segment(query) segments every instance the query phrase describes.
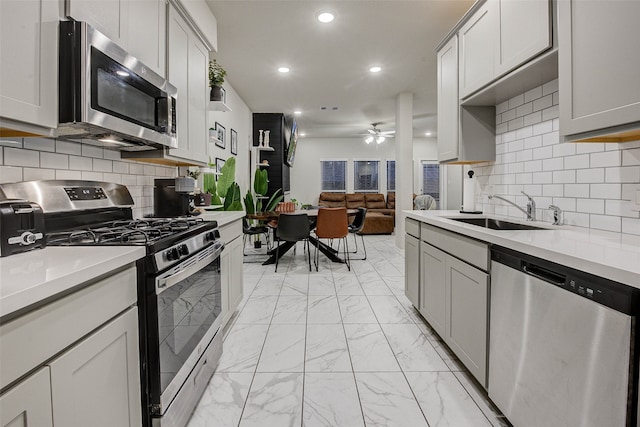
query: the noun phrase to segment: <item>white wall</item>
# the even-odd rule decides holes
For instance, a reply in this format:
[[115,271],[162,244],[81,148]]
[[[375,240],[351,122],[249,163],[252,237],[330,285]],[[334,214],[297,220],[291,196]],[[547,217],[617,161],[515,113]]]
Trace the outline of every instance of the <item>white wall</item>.
[[486,198],[488,194],[504,195],[521,206],[526,206],[527,198],[519,193],[523,190],[533,197],[537,205],[537,216],[539,220],[552,221],[549,205],[554,203],[564,211],[567,224],[583,227],[640,235],[640,205],[635,203],[636,192],[640,190],[640,142],[616,143],[561,143],[559,135],[558,102],[558,81],[553,80],[496,106],[496,161],[474,167],[480,191],[476,192],[477,206],[486,212],[524,218],[520,211],[499,200]]
[[[347,192],[354,192],[353,160],[380,160],[379,181],[380,187],[379,192],[386,194],[386,160],[395,160],[395,151],[392,138],[380,144],[365,144],[362,138],[331,139],[327,138],[310,138],[300,137],[298,144],[294,166],[291,171],[291,190],[290,197],[295,199],[302,203],[316,204],[321,190],[321,181],[320,160],[347,160]],[[421,160],[435,160],[437,156],[437,142],[435,138],[415,138],[414,143],[413,156],[415,165]]]

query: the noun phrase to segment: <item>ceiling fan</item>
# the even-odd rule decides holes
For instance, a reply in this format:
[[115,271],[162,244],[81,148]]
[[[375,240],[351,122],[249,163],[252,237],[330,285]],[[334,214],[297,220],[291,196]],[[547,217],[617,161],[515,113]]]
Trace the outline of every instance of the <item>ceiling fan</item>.
[[383,123],[380,122],[372,123],[372,128],[367,129],[368,134],[365,138],[365,143],[369,144],[374,141],[378,144],[384,142],[386,138],[391,136],[391,135],[395,134],[395,130],[389,131],[381,131],[377,126]]

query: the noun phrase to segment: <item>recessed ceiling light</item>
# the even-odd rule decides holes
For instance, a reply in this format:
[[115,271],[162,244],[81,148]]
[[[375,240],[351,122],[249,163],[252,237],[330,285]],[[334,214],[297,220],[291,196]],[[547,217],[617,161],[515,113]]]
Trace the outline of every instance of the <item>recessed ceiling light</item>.
[[433,134],[430,132],[426,132],[425,134],[426,136],[430,136]]
[[299,110],[295,110],[294,113],[296,115],[300,115],[303,113]]
[[300,133],[301,138],[302,137],[306,136],[306,133]]
[[328,23],[332,22],[335,18],[335,14],[333,12],[329,11],[322,11],[317,14],[316,17],[317,20],[322,23]]
[[383,69],[379,66],[374,66],[369,69],[369,71],[372,73],[377,73],[381,71]]
[[279,67],[278,70],[280,73],[287,73],[291,70],[287,67],[282,66],[284,67]]

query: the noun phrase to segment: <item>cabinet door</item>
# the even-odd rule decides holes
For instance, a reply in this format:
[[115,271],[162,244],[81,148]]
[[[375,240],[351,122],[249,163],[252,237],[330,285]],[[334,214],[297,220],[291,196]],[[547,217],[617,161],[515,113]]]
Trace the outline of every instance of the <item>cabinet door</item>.
[[[190,39],[188,65],[188,89],[189,111],[189,143],[190,159],[201,161],[207,161],[207,144],[208,138],[207,117],[208,97],[209,93],[208,88],[208,57],[209,53],[203,43],[193,34]],[[227,133],[225,141],[230,138],[229,133]]]
[[419,311],[420,307],[419,291],[420,285],[419,281],[420,271],[420,246],[419,248],[420,242],[416,237],[406,234],[405,237],[405,295]]
[[139,427],[141,423],[141,408],[138,331],[138,310],[133,307],[50,363],[54,424],[60,426],[80,426],[105,427],[122,426]]
[[168,74],[167,79],[176,87],[178,92],[177,103],[177,139],[178,149],[171,149],[171,154],[181,157],[189,158],[189,100],[188,95],[189,91],[188,78],[189,38],[192,32],[185,20],[180,16],[173,6],[169,6],[169,13],[168,36]]
[[27,427],[31,426],[46,427],[53,427],[52,416],[51,389],[49,371],[49,367],[44,367],[11,389],[0,397],[0,426],[5,427]]
[[424,242],[420,242],[420,312],[439,335],[444,336],[445,332],[446,316],[446,260],[448,255],[442,251]]
[[499,0],[499,19],[500,37],[499,50],[496,60],[496,77],[505,74],[551,46],[552,42],[550,24],[550,0]]
[[165,0],[134,0],[129,5],[129,36],[128,51],[159,75],[164,77],[166,74],[166,5]]
[[66,15],[78,21],[85,21],[124,49],[128,50],[129,8],[130,0],[66,0]]
[[58,124],[58,35],[59,19],[57,2],[46,0],[2,0],[0,4],[0,50],[2,57],[0,64],[0,117],[48,128],[56,128]]
[[460,61],[459,78],[459,97],[463,98],[492,81],[495,76],[495,57],[499,39],[498,0],[488,0],[461,28],[458,33],[459,37],[459,57]]
[[242,237],[238,237],[229,244],[227,246],[231,256],[231,276],[229,286],[229,302],[230,300],[229,308],[230,312],[235,311],[243,296],[243,254],[242,247],[243,241]]
[[564,135],[595,131],[611,127],[640,121],[640,80],[637,73],[640,68],[640,58],[638,44],[640,37],[640,27],[637,22],[640,15],[640,1],[621,1],[613,3],[600,1],[567,1],[558,1],[559,59],[560,133]]
[[482,385],[486,387],[487,344],[488,294],[488,275],[482,271],[471,266],[451,256],[447,256],[446,274],[447,290],[446,294],[447,320],[446,332],[444,339],[468,369]]
[[232,276],[231,265],[231,253],[226,246],[220,257],[221,285],[222,312],[223,324],[226,324],[231,315],[230,309],[231,303],[230,292]]
[[458,38],[455,34],[449,42],[438,51],[437,56],[437,108],[438,146],[438,161],[446,161],[456,159],[459,154],[458,123],[459,100],[458,93]]

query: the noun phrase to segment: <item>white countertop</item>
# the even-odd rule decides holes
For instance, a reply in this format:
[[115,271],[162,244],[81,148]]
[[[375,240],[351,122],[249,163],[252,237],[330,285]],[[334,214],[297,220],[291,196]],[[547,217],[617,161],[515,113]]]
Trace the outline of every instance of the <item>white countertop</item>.
[[[461,214],[457,211],[408,211],[402,211],[407,217],[480,240],[522,252],[616,281],[640,288],[640,237],[623,234],[570,226],[556,226],[538,221],[533,223],[494,215],[477,215]],[[550,230],[494,230],[448,219],[452,217],[470,217],[474,218],[489,217],[548,228]]]
[[145,256],[145,248],[140,246],[88,247],[75,246],[77,247],[48,247],[6,257],[0,258],[0,317],[6,316],[17,311],[71,289],[81,284],[117,269]]
[[198,216],[202,218],[206,221],[217,221],[218,226],[223,226],[227,224],[240,219],[245,216],[245,211],[206,211]]

